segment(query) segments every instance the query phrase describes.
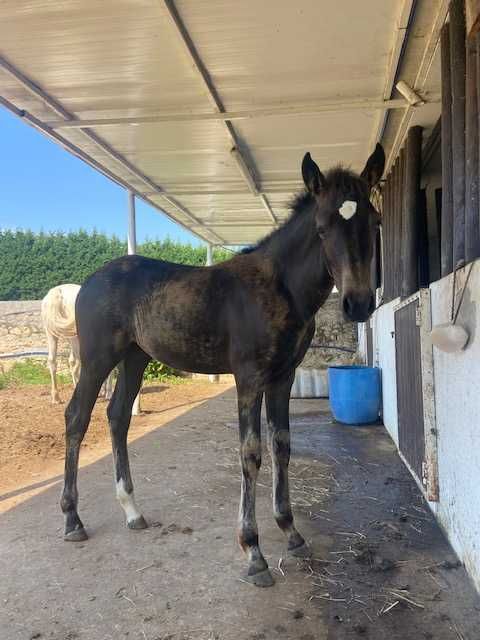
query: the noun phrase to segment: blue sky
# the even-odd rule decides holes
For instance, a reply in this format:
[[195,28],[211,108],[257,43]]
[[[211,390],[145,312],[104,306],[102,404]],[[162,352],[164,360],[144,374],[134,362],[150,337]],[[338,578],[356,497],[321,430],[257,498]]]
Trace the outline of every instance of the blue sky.
[[[68,231],[82,228],[88,231],[95,230],[126,239],[127,219],[127,195],[126,191],[24,123],[0,106],[0,229],[30,229],[34,231]],[[175,240],[197,244],[201,241],[155,209],[137,199],[137,242],[141,242],[146,238],[163,239],[167,236]]]

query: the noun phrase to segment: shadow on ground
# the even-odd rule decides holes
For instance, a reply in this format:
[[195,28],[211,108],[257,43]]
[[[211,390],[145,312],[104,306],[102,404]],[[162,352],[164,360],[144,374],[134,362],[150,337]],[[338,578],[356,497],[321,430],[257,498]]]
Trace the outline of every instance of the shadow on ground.
[[259,483],[257,515],[263,549],[276,577],[274,588],[260,591],[238,579],[244,564],[235,540],[239,485],[235,395],[231,389],[130,444],[130,451],[137,498],[151,527],[143,531],[126,530],[122,514],[114,499],[110,455],[79,471],[80,514],[92,538],[83,544],[63,543],[58,484],[0,516],[0,602],[0,640],[40,639],[243,640],[295,639],[300,640],[366,638],[377,640],[457,639],[476,640],[480,619],[478,598],[438,529],[382,427],[349,428],[334,424],[324,404],[318,401],[292,401],[293,460],[291,467],[291,487],[298,527],[310,541],[315,555],[311,562],[301,563],[284,558],[284,539],[272,520],[268,458],[265,454]]

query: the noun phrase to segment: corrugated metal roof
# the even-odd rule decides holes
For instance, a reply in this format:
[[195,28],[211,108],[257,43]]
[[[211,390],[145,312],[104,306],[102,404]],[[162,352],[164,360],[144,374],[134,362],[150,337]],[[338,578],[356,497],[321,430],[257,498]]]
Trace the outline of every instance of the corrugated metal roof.
[[[3,0],[0,4],[0,82],[3,104],[74,151],[205,239],[215,243],[251,243],[259,238],[288,216],[288,200],[301,185],[300,162],[307,149],[323,169],[340,162],[360,171],[379,134],[386,109],[378,107],[389,98],[413,0],[371,0],[367,3],[323,0],[278,1],[242,0],[101,0]],[[438,96],[440,84],[436,44],[448,3],[443,0],[418,1],[412,22],[415,38],[406,42],[403,67],[398,70],[433,103],[423,107],[397,110],[384,139],[388,151],[403,137],[401,128],[416,120],[431,127],[439,114]],[[65,128],[65,123],[74,121],[76,128]],[[83,120],[95,121],[80,128]]]

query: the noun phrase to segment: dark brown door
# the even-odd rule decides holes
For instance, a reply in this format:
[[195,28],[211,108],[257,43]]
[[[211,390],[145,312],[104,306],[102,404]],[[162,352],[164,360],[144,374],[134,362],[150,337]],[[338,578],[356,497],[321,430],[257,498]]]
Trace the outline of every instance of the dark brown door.
[[417,315],[420,301],[416,299],[399,309],[395,313],[396,364],[399,449],[419,480],[422,481],[422,468],[425,455],[425,444],[422,389],[420,328],[417,324]]

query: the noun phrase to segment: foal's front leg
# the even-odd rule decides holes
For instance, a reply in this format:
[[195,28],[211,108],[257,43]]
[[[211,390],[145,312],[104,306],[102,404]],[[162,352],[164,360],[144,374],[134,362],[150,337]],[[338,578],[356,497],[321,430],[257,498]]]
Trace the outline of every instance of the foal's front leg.
[[242,473],[238,536],[240,545],[248,557],[248,568],[243,578],[257,586],[265,587],[273,585],[273,579],[266,562],[260,550],[258,539],[258,531],[255,514],[255,493],[257,476],[261,463],[261,453],[260,416],[263,393],[255,391],[251,388],[244,388],[237,383],[240,437],[240,458]]
[[274,516],[277,523],[286,536],[288,552],[295,557],[310,557],[310,551],[303,538],[295,528],[289,493],[289,486],[288,469],[290,458],[289,404],[291,387],[293,383],[294,373],[286,381],[268,386],[265,395],[267,416],[268,444],[272,459],[273,503]]

